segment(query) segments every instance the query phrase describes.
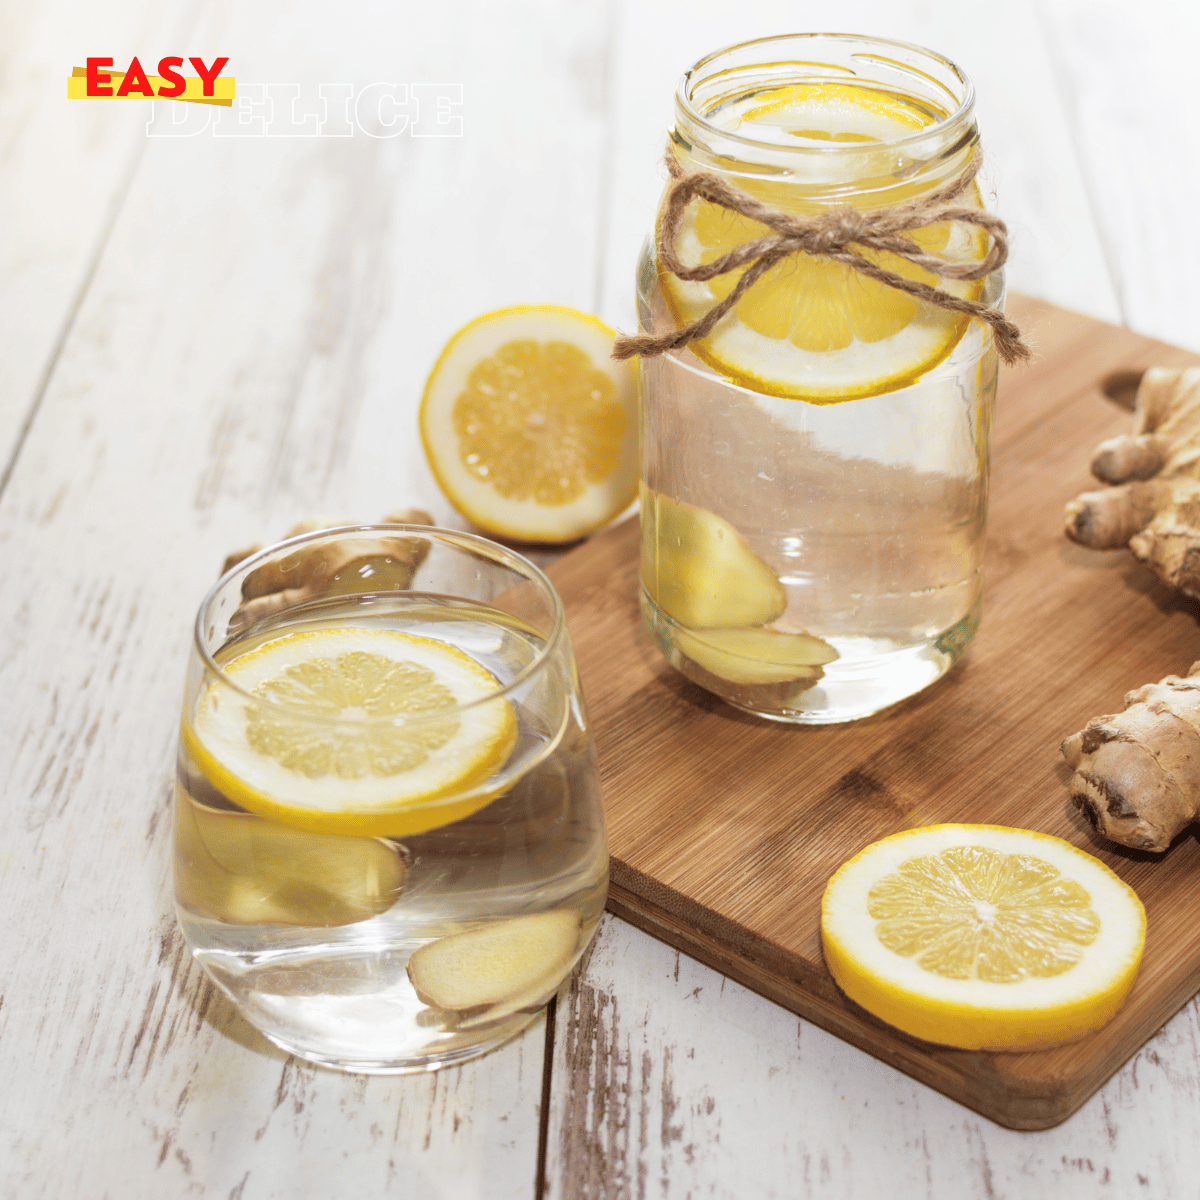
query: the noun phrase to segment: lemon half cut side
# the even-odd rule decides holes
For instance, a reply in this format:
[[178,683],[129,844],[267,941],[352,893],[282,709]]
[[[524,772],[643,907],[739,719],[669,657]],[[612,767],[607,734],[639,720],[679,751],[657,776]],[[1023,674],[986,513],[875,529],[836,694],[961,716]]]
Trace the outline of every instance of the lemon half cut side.
[[880,1019],[917,1038],[966,1049],[1019,1051],[1044,1048],[1080,1038],[1109,1021],[1122,1005],[1135,980],[1144,949],[1146,915],[1136,893],[1099,860],[1060,839],[1031,831],[984,825],[936,825],[906,831],[873,843],[842,866],[829,881],[822,902],[821,928],[824,956],[833,978],[849,998]]
[[615,332],[593,316],[560,306],[527,306],[490,312],[469,323],[450,340],[430,373],[420,406],[419,423],[426,456],[440,487],[459,512],[488,533],[520,541],[559,543],[577,539],[607,524],[633,502],[637,489],[637,368],[631,363],[612,360]]
[[448,643],[395,630],[350,628],[299,631],[276,638],[221,665],[239,691],[214,682],[200,695],[191,720],[183,723],[183,738],[201,773],[225,796],[248,811],[295,828],[317,832],[371,836],[403,836],[447,824],[482,808],[496,795],[485,784],[503,768],[518,733],[513,709],[494,674]]

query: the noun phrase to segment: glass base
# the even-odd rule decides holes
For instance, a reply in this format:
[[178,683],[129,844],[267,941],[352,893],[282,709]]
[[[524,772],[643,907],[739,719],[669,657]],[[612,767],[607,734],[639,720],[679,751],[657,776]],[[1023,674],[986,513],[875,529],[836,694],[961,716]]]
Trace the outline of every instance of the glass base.
[[493,1029],[489,1029],[485,1038],[452,1048],[413,1057],[390,1058],[385,1055],[366,1057],[346,1057],[340,1054],[329,1054],[314,1046],[290,1042],[287,1038],[260,1028],[259,1032],[282,1051],[314,1064],[354,1074],[383,1075],[406,1075],[428,1073],[467,1062],[498,1048],[523,1033],[545,1009],[513,1015]]
[[757,683],[734,682],[714,674],[679,650],[671,634],[678,625],[641,590],[641,608],[644,620],[665,660],[687,678],[745,713],[784,723],[817,725],[847,722],[870,716],[924,690],[945,674],[964,653],[979,626],[982,597],[978,597],[963,619],[941,633],[907,643],[881,638],[824,638],[842,657],[824,667],[822,677],[816,681]]
[[[431,1007],[420,1000],[404,970],[412,947],[357,954],[352,946],[329,945],[325,953],[252,955],[215,951],[192,951],[199,964],[249,1023],[279,1049],[315,1064],[352,1073],[397,1075],[423,1073],[462,1063],[491,1051],[525,1031],[544,1010],[548,997],[543,991],[540,1002],[507,1011],[454,1013]],[[191,942],[196,923],[184,920],[184,932]]]

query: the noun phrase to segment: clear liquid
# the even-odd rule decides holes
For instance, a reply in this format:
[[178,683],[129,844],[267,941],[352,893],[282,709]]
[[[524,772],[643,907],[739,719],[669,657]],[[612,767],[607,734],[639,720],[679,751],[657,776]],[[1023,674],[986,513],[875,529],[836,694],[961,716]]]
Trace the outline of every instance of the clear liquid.
[[[830,723],[863,717],[910,696],[938,679],[964,652],[978,625],[996,358],[990,337],[974,322],[946,360],[913,385],[880,395],[827,405],[765,395],[731,383],[687,352],[641,359],[643,404],[642,479],[651,491],[703,510],[732,525],[785,589],[787,605],[772,626],[786,632],[802,630],[828,643],[838,653],[815,680],[756,683],[729,679],[683,653],[687,631],[642,588],[642,613],[664,656],[687,677],[736,706],[765,717],[797,723]],[[672,325],[647,248],[637,269],[640,327],[661,330]],[[668,548],[645,536],[642,549],[643,581]],[[983,300],[998,303],[1000,284],[993,280]]]
[[[593,935],[607,895],[607,856],[592,742],[579,704],[553,671],[542,671],[511,693],[519,732],[507,769],[519,764],[509,787],[471,816],[419,834],[394,838],[319,835],[245,812],[211,783],[181,746],[175,800],[175,872],[178,920],[198,962],[255,1026],[280,1047],[313,1061],[358,1071],[389,1074],[431,1069],[476,1055],[510,1038],[530,1023],[571,970]],[[345,626],[395,629],[447,642],[475,659],[507,684],[537,657],[544,643],[527,626],[499,611],[434,597],[341,598],[291,611],[221,651],[223,660],[282,632]],[[544,971],[463,1009],[439,1008],[420,997],[408,971],[413,952],[451,935],[547,913],[561,913],[574,941],[554,946]]]

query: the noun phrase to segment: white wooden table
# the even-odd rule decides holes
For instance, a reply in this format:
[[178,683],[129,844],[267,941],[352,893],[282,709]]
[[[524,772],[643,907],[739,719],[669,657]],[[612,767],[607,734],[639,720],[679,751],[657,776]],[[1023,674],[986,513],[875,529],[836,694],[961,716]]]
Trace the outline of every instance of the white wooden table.
[[[1194,1000],[1073,1118],[1049,1133],[1005,1131],[612,918],[606,918],[588,966],[554,1017],[484,1060],[423,1078],[353,1078],[299,1064],[266,1044],[198,974],[175,930],[169,885],[167,808],[179,697],[192,612],[227,551],[318,511],[368,520],[410,503],[458,525],[424,465],[413,418],[423,378],[446,337],[478,312],[513,303],[565,303],[632,327],[631,268],[661,184],[657,166],[677,75],[704,52],[735,40],[829,23],[823,6],[777,0],[421,2],[230,0],[48,0],[5,8],[0,43],[0,465],[0,759],[4,764],[0,881],[0,1192],[5,1197],[531,1197],[838,1197],[1197,1196],[1200,1146],[1200,1013]],[[1181,0],[1125,4],[844,0],[835,24],[934,46],[958,61],[976,82],[991,183],[1015,237],[1010,286],[1200,351],[1195,72],[1200,6]],[[64,78],[90,55],[153,63],[170,54],[229,55],[248,123],[228,136],[147,127],[150,102],[66,101]],[[345,137],[344,98],[377,83],[421,86],[423,133],[441,95],[451,137]],[[321,84],[330,103],[322,136],[278,136],[321,110]]]

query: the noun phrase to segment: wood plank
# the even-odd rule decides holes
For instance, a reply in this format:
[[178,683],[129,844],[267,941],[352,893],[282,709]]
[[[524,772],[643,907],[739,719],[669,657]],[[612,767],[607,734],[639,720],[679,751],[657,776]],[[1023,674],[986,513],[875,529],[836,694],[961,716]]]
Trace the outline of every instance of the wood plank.
[[0,109],[5,115],[5,137],[0,143],[0,167],[7,184],[0,192],[0,313],[0,461],[5,464],[37,398],[95,264],[145,141],[146,104],[138,101],[109,104],[67,101],[65,81],[74,65],[83,65],[87,56],[112,55],[115,62],[177,40],[191,7],[185,0],[125,0],[98,8],[61,0],[33,5],[16,5],[6,10],[5,36],[0,45]]
[[1192,233],[1200,175],[1200,161],[1188,148],[1196,139],[1175,115],[1193,113],[1194,48],[1200,38],[1200,6],[1152,0],[1133,9],[1074,0],[1057,0],[1042,9],[1045,36],[1059,81],[1060,93],[1086,177],[1089,207],[1094,213],[1120,300],[1123,322],[1132,328],[1200,353],[1200,296],[1194,283],[1200,273],[1200,243]]
[[370,519],[410,502],[455,520],[420,463],[414,412],[423,378],[448,334],[483,308],[529,300],[591,305],[601,117],[588,95],[589,66],[603,50],[603,13],[579,7],[551,22],[546,7],[532,0],[496,15],[373,3],[344,5],[334,22],[321,4],[210,7],[188,52],[237,51],[239,82],[293,77],[314,95],[320,81],[463,82],[463,138],[161,138],[152,140],[0,505],[0,544],[23,568],[0,577],[0,611],[9,633],[0,662],[0,727],[7,825],[0,890],[6,961],[0,1017],[7,1085],[0,1096],[2,1195],[423,1196],[529,1197],[535,1188],[545,1025],[479,1061],[434,1078],[367,1079],[304,1067],[271,1049],[190,970],[171,913],[167,811],[180,692],[194,610],[229,549],[275,535],[314,510]]
[[[1128,415],[1102,396],[1098,383],[1114,370],[1192,361],[1186,353],[1045,304],[1016,300],[1014,310],[1037,331],[1042,358],[1031,367],[1004,375],[998,407],[983,627],[967,659],[936,687],[878,716],[849,726],[786,729],[736,713],[678,676],[661,659],[641,625],[636,606],[636,529],[631,521],[598,537],[550,568],[566,604],[598,743],[613,862],[613,909],[640,926],[1001,1123],[1033,1130],[1061,1121],[1081,1104],[1200,988],[1200,933],[1187,902],[1199,847],[1188,839],[1162,862],[1103,843],[1069,807],[1057,743],[1137,684],[1187,667],[1195,651],[1195,605],[1152,583],[1125,552],[1096,555],[1062,541],[1063,502],[1089,486],[1086,466],[1095,443],[1127,424]],[[870,841],[915,824],[966,820],[1027,827],[1063,836],[1096,854],[1134,886],[1148,908],[1150,928],[1142,974],[1126,1006],[1111,1025],[1077,1044],[1035,1054],[981,1055],[934,1048],[893,1032],[845,1001],[825,971],[818,940],[820,895],[835,867]]]
[[1043,1132],[1018,1132],[999,1127],[665,944],[649,942],[620,919],[606,917],[586,970],[558,1011],[547,1169],[548,1198],[712,1195],[722,1197],[772,1196],[800,1200],[856,1200],[877,1195],[985,1200],[1052,1195],[1066,1200],[1093,1200],[1096,1195],[1182,1197],[1192,1195],[1200,1127],[1197,1001],[1193,1001],[1067,1122]]

